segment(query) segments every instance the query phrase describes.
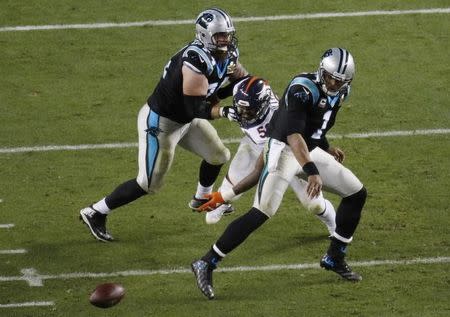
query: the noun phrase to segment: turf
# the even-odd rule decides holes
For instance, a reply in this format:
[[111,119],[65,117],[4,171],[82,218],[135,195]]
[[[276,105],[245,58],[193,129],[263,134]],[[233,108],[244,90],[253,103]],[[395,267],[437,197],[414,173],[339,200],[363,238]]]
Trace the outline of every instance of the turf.
[[[25,248],[26,254],[0,255],[0,304],[54,300],[55,306],[42,307],[0,308],[0,316],[381,316],[445,316],[450,315],[448,263],[364,266],[354,268],[365,278],[360,284],[345,283],[334,274],[317,269],[238,272],[216,272],[215,277],[217,300],[208,302],[201,296],[190,273],[133,276],[45,279],[42,287],[31,287],[24,281],[3,281],[1,277],[18,276],[23,268],[34,268],[39,274],[52,275],[79,272],[116,272],[132,270],[154,270],[187,269],[193,259],[202,255],[236,216],[230,216],[214,226],[207,226],[202,216],[185,208],[195,189],[200,159],[179,148],[163,190],[152,197],[145,197],[112,213],[108,226],[118,241],[109,245],[96,242],[77,219],[78,210],[109,193],[117,184],[136,176],[137,148],[0,154],[0,223],[15,223],[15,228],[0,229],[0,250]],[[136,141],[136,115],[155,85],[169,57],[193,37],[193,27],[179,26],[16,32],[0,32],[0,148],[57,144],[96,144]],[[427,14],[237,23],[242,63],[253,73],[266,77],[280,95],[291,77],[300,71],[315,71],[322,50],[335,45],[347,47],[355,56],[357,71],[349,102],[339,115],[333,134],[344,134],[362,132],[450,128],[450,109],[448,105],[449,14]],[[450,256],[449,241],[450,135],[434,135],[355,139],[347,138],[330,140],[347,151],[346,163],[366,185],[369,195],[363,217],[350,250],[349,261],[404,260]],[[3,1],[0,5],[0,26],[18,25],[140,21],[154,19],[193,19],[201,9],[215,4],[205,1],[189,2],[108,1],[108,5],[93,1],[37,1],[29,2]],[[282,265],[318,262],[328,245],[324,226],[298,205],[292,192],[288,191],[278,214],[224,260],[221,267]],[[263,1],[229,1],[224,8],[238,17],[303,13],[380,10],[403,10],[425,8],[423,1],[284,1],[279,3]],[[88,293],[99,283],[112,280],[122,283],[128,292],[123,302],[110,310],[100,310],[87,303]],[[228,122],[218,120],[215,124],[222,138],[240,137],[239,129]],[[237,215],[246,211],[252,204],[253,190],[236,203]],[[448,1],[426,1],[426,8],[447,7]],[[337,197],[327,194],[331,202],[338,203]],[[237,144],[227,145],[235,152]]]

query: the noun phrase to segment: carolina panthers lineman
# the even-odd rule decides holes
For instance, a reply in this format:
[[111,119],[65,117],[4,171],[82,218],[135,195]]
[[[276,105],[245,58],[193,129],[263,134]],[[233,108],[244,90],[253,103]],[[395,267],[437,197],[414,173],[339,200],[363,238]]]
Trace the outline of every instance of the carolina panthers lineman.
[[348,266],[345,260],[347,246],[352,240],[360,218],[367,194],[365,187],[354,174],[340,163],[344,157],[343,151],[329,146],[325,135],[334,124],[337,113],[350,92],[350,84],[356,71],[352,55],[346,50],[341,48],[333,48],[326,51],[322,56],[318,72],[301,74],[293,78],[282,97],[279,110],[274,114],[269,127],[269,139],[265,151],[266,160],[263,172],[260,178],[253,206],[247,213],[232,222],[208,252],[199,260],[194,261],[191,266],[196,278],[198,287],[209,300],[215,297],[212,282],[212,272],[220,260],[237,247],[253,232],[277,212],[285,191],[292,180],[297,176],[307,179],[307,192],[310,197],[319,197],[322,188],[337,194],[342,198],[336,214],[336,228],[331,237],[330,247],[319,263],[325,269],[334,271],[346,280],[357,281],[363,279]]
[[[237,110],[239,123],[244,136],[241,140],[238,149],[231,162],[226,176],[223,180],[218,192],[225,193],[233,189],[233,185],[238,184],[254,167],[260,155],[263,151],[265,143],[267,139],[267,129],[274,112],[278,109],[279,101],[266,80],[255,76],[250,76],[243,79],[234,86],[233,101],[233,105]],[[332,204],[320,194],[318,198],[310,199],[306,192],[307,181],[294,176],[290,184],[301,204],[317,216],[326,226],[330,234],[334,233],[335,225],[335,210]],[[206,213],[205,219],[208,224],[217,223],[221,218],[229,209],[228,204],[223,204],[213,210]],[[239,194],[234,197],[233,201],[237,200],[242,194]],[[262,172],[260,168],[258,175]]]
[[203,158],[200,168],[198,189],[195,196],[199,199],[210,192],[223,164],[229,160],[230,152],[224,145],[213,127],[208,120],[224,117],[234,121],[235,115],[233,107],[219,107],[219,100],[232,95],[233,85],[241,78],[248,74],[238,61],[239,55],[234,25],[229,15],[219,8],[211,8],[200,13],[196,21],[196,39],[176,53],[168,62],[158,84],[139,113],[137,123],[138,127],[139,149],[138,157],[139,171],[138,176],[120,185],[109,195],[92,205],[81,210],[80,217],[89,228],[94,237],[103,242],[114,240],[106,229],[106,217],[112,210],[129,203],[148,193],[154,193],[162,186],[164,178],[172,163],[177,144]]

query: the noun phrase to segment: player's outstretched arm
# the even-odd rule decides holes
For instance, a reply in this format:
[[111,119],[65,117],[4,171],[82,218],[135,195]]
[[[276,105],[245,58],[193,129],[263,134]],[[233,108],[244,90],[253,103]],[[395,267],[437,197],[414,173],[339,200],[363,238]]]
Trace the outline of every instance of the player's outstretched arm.
[[226,191],[222,192],[214,192],[209,195],[206,195],[206,198],[210,200],[199,207],[198,210],[203,211],[208,211],[212,210],[216,208],[223,203],[232,201],[234,197],[248,190],[257,184],[262,171],[264,166],[263,153],[261,153],[256,162],[253,171],[232,188]]

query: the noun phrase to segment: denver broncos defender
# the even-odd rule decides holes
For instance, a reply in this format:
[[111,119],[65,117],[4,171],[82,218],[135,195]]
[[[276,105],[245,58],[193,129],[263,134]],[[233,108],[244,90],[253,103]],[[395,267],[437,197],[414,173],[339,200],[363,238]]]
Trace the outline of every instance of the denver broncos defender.
[[[233,85],[248,73],[239,62],[239,55],[233,22],[228,14],[219,8],[212,8],[201,12],[196,20],[196,39],[184,47],[171,58],[165,67],[161,78],[153,92],[139,112],[137,123],[138,127],[139,149],[138,157],[139,165],[138,176],[121,184],[110,194],[92,205],[81,210],[80,217],[89,228],[94,237],[103,242],[114,240],[106,229],[106,217],[112,210],[129,203],[148,193],[154,193],[162,186],[164,178],[172,163],[177,144],[203,158],[200,168],[198,189],[195,197],[200,198],[211,192],[213,184],[219,173],[222,165],[230,159],[230,152],[224,145],[213,127],[207,120],[225,117],[231,120],[236,120],[234,107],[219,107],[219,100],[232,95]],[[195,198],[190,205],[196,206],[197,202]]]
[[[322,187],[338,195],[342,198],[336,214],[336,228],[331,237],[330,246],[320,262],[321,266],[338,274],[346,280],[357,281],[362,279],[358,273],[352,271],[345,261],[346,250],[358,225],[367,194],[365,187],[353,173],[341,164],[344,159],[344,151],[330,146],[325,135],[335,123],[336,116],[348,94],[355,71],[353,56],[347,50],[340,48],[333,48],[326,51],[322,56],[318,72],[295,76],[285,91],[278,109],[271,120],[269,128],[269,138],[264,153],[265,158],[263,171],[260,178],[253,206],[247,213],[233,221],[209,251],[199,260],[194,261],[191,266],[196,278],[198,287],[209,300],[215,297],[212,285],[212,273],[220,260],[246,240],[248,236],[277,212],[285,192],[292,179],[300,177],[308,181],[306,191],[311,198],[321,195]],[[218,196],[222,202],[233,198],[233,193],[226,198],[220,195],[213,195],[213,199]]]

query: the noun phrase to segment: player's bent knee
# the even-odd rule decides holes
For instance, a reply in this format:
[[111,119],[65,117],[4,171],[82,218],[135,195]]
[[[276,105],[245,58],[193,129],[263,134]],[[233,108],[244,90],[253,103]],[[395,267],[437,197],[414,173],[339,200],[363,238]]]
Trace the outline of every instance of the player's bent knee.
[[149,181],[147,178],[138,176],[136,179],[137,182],[140,187],[149,194],[153,194],[157,192],[162,186],[162,182],[154,182],[149,185]]
[[365,203],[367,196],[367,189],[363,186],[361,190],[355,194],[356,198],[357,199],[363,204]]
[[224,146],[223,147],[223,148],[216,152],[212,157],[207,160],[208,163],[212,165],[222,165],[226,163],[230,160],[231,154],[229,150],[229,149]]
[[312,201],[306,204],[305,206],[309,212],[313,213],[314,214],[320,214],[324,211],[325,207],[325,203],[323,199],[320,201]]
[[345,201],[353,205],[355,210],[362,210],[363,205],[364,206],[367,196],[367,189],[363,186],[359,191],[349,196],[344,198],[343,201]]
[[261,212],[265,214],[266,216],[270,218],[276,214],[277,208],[275,208],[269,203],[262,203],[264,204],[260,204],[257,206],[254,205],[253,207],[257,209]]
[[148,193],[148,182],[147,178],[143,175],[139,174],[136,179],[137,184],[145,191]]

